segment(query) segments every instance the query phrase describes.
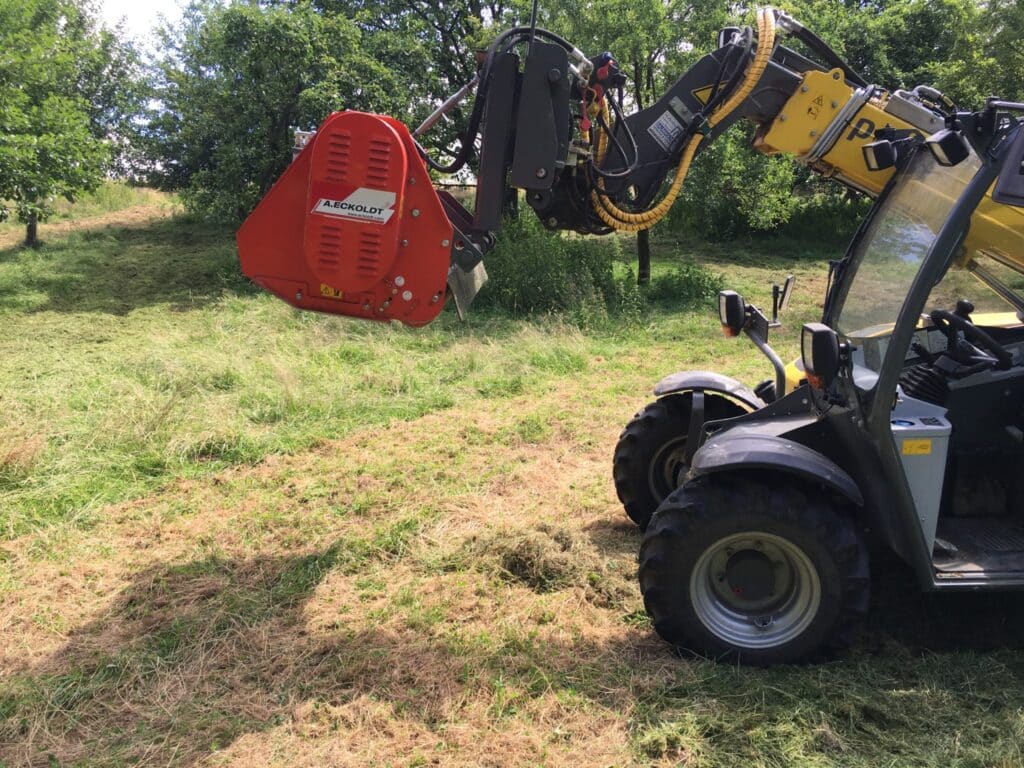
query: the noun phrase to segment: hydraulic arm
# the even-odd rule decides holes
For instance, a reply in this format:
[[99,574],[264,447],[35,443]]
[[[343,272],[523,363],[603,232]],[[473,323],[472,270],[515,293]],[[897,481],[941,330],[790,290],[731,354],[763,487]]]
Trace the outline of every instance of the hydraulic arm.
[[[610,52],[591,58],[557,35],[542,29],[514,28],[498,36],[483,57],[476,79],[443,105],[415,134],[393,118],[356,112],[335,112],[306,141],[298,156],[238,232],[242,268],[249,277],[296,307],[420,326],[435,318],[451,294],[462,313],[486,278],[482,261],[494,241],[510,186],[524,191],[525,200],[548,228],[595,234],[648,229],[667,213],[681,189],[695,155],[735,122],[746,119],[756,124],[755,150],[792,155],[819,173],[870,195],[879,194],[893,171],[868,169],[862,150],[881,130],[894,138],[940,131],[950,106],[933,88],[889,92],[864,81],[815,35],[785,14],[767,8],[758,12],[757,28],[727,28],[720,33],[718,49],[702,58],[649,107],[626,115],[626,80]],[[461,145],[446,166],[430,158],[415,139],[475,86],[476,95]],[[476,154],[476,194],[472,211],[431,183],[431,173],[457,173]],[[804,54],[783,44],[799,40]]]

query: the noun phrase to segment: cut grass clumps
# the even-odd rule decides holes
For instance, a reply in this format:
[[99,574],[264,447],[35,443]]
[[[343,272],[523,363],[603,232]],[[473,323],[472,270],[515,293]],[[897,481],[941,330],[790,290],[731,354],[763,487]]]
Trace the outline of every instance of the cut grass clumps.
[[0,433],[0,487],[9,484],[14,484],[25,478],[39,457],[46,447],[46,438],[42,435],[36,435],[29,437],[6,436]]
[[460,550],[449,559],[449,566],[454,570],[473,568],[494,574],[506,581],[524,586],[540,594],[575,588],[583,590],[587,601],[605,607],[621,604],[632,596],[632,573],[622,572],[618,563],[604,559],[595,547],[569,529],[541,524],[536,529],[498,531],[483,537],[475,537],[465,542]]

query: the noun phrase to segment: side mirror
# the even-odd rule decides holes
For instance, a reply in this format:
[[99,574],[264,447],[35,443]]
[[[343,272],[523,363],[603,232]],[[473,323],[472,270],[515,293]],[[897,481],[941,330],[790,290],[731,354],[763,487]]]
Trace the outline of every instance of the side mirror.
[[866,165],[869,171],[879,171],[891,168],[896,164],[897,156],[897,152],[895,147],[891,141],[887,140],[880,140],[863,146],[862,150]]
[[925,143],[939,164],[946,167],[952,167],[964,161],[970,154],[970,146],[961,132],[946,128],[939,131],[926,139]]
[[773,307],[771,327],[779,327],[781,324],[778,319],[780,313],[788,308],[792,295],[796,280],[795,275],[789,275],[782,286],[775,284],[772,288]]
[[736,337],[743,329],[746,322],[746,303],[742,296],[735,291],[727,290],[719,293],[719,313],[723,331],[727,337]]
[[804,325],[802,330],[801,345],[802,359],[809,383],[817,389],[827,389],[837,377],[842,364],[842,351],[838,336],[834,330],[822,323],[810,323]]

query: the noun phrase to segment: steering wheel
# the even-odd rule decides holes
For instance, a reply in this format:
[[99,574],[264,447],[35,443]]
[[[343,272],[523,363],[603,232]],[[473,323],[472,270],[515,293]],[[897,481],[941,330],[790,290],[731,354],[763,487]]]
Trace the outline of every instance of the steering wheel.
[[966,360],[960,361],[969,364],[987,363],[998,369],[1006,370],[1012,367],[1013,359],[1011,354],[988,334],[960,315],[946,310],[933,310],[929,316],[933,324],[944,332],[949,342],[949,354],[953,357],[964,344],[957,338],[957,331],[962,332],[967,343]]

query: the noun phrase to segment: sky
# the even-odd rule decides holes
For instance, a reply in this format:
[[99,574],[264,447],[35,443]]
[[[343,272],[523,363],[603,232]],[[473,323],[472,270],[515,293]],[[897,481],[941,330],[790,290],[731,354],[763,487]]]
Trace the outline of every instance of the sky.
[[126,30],[130,36],[139,40],[144,40],[158,22],[158,18],[161,13],[172,22],[180,17],[179,0],[101,0],[101,15],[104,22],[111,28],[124,18]]

